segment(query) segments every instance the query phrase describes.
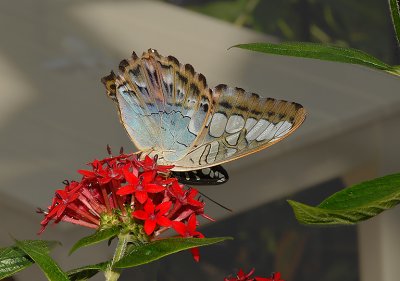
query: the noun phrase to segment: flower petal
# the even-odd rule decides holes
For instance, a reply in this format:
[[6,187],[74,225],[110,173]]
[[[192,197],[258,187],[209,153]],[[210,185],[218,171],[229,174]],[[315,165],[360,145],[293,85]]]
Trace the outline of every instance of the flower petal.
[[100,185],[104,185],[110,182],[112,178],[107,176],[106,177],[98,179],[98,181]]
[[155,210],[155,206],[151,200],[147,200],[146,205],[145,203],[144,208],[145,212],[147,212],[149,214],[153,214]]
[[198,262],[200,261],[200,255],[199,248],[197,247],[195,248],[191,248],[190,250],[195,261]]
[[157,216],[156,221],[157,219],[157,224],[161,226],[167,227],[171,226],[171,221],[167,218],[163,216]]
[[149,219],[145,221],[144,228],[146,234],[148,235],[152,234],[156,226],[156,221],[154,220],[149,220]]
[[133,185],[137,185],[139,181],[139,180],[134,174],[130,172],[128,168],[124,168],[123,171],[124,176],[127,181],[131,184]]
[[135,193],[135,197],[142,205],[145,201],[146,203],[146,201],[148,197],[148,195],[146,191],[136,191]]
[[147,192],[152,193],[157,193],[165,190],[165,187],[162,186],[157,184],[145,184],[144,187]]
[[189,234],[193,235],[193,232],[194,234],[196,228],[197,222],[195,214],[193,214],[189,217],[187,225],[187,230]]
[[157,204],[156,210],[160,211],[158,213],[159,215],[163,215],[171,208],[172,202],[170,201],[166,201],[168,202],[164,202],[158,205]]
[[152,170],[150,171],[148,171],[141,174],[140,177],[142,180],[142,184],[147,184],[153,181],[154,181],[156,175],[156,171]]
[[142,210],[136,210],[138,211],[134,211],[132,214],[133,217],[141,220],[147,220],[149,216],[148,213]]
[[95,177],[96,175],[96,173],[92,171],[84,170],[77,170],[78,173],[86,177]]
[[124,186],[117,190],[116,194],[118,195],[122,195],[131,194],[135,192],[135,186],[133,185],[128,185]]
[[186,236],[186,225],[184,223],[177,221],[172,221],[172,226],[177,233],[184,237]]

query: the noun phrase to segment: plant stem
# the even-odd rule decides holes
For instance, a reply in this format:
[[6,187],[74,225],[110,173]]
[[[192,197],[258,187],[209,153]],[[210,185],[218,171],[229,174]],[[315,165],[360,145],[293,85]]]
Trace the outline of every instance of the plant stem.
[[113,258],[111,262],[104,273],[106,280],[107,281],[114,281],[118,280],[121,273],[121,269],[117,269],[113,268],[115,263],[121,259],[124,255],[127,248],[128,241],[130,241],[130,234],[128,233],[124,233],[126,234],[122,234],[118,235],[118,243],[116,248],[114,254]]

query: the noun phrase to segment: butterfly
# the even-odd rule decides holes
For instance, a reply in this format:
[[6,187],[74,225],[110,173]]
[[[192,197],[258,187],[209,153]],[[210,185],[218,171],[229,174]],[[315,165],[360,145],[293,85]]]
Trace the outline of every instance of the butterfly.
[[198,184],[218,184],[228,181],[228,173],[220,165],[266,148],[282,140],[298,128],[305,120],[306,112],[302,105],[292,102],[270,98],[264,98],[239,88],[221,84],[212,89],[208,87],[205,76],[196,72],[190,64],[182,64],[173,56],[164,57],[152,48],[139,57],[133,51],[131,58],[122,60],[119,65],[119,75],[113,72],[101,79],[106,88],[107,94],[116,104],[121,122],[135,145],[141,152],[142,156],[158,156],[158,163],[164,165],[173,165],[174,176],[183,183]]

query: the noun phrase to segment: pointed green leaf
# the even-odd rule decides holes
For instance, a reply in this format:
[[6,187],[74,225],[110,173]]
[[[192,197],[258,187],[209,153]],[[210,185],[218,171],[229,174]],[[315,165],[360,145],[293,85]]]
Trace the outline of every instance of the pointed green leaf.
[[55,242],[51,241],[35,240],[23,240],[19,241],[16,241],[16,246],[28,255],[31,259],[35,261],[44,273],[49,281],[67,281],[69,280],[67,276],[60,268],[55,261],[51,258],[49,254],[50,248]]
[[353,224],[370,218],[400,203],[400,174],[394,174],[368,181],[363,182],[342,190],[329,197],[316,207],[309,206],[301,203],[289,200],[288,202],[292,207],[299,222],[304,224],[327,225],[340,225]]
[[81,239],[76,243],[74,245],[71,249],[69,253],[70,254],[71,254],[78,249],[82,247],[84,247],[98,243],[105,240],[108,240],[118,235],[120,231],[120,227],[114,227],[106,229],[99,231],[98,231],[91,235],[83,238]]
[[71,281],[75,281],[86,280],[92,277],[98,273],[99,271],[103,271],[106,269],[108,262],[98,263],[100,264],[89,265],[71,270],[67,272],[68,276]]
[[204,246],[213,244],[221,242],[225,240],[232,239],[231,237],[221,237],[217,238],[171,238],[159,240],[142,245],[134,247],[120,260],[115,264],[114,268],[123,268],[132,267],[148,263],[159,259],[168,255],[192,248]]
[[392,20],[398,44],[400,44],[400,16],[399,5],[397,0],[389,0],[389,4],[391,15]]
[[347,48],[329,45],[313,43],[295,42],[288,42],[279,44],[267,43],[260,43],[240,44],[231,47],[235,47],[258,52],[272,54],[316,59],[330,61],[355,64],[366,66],[371,68],[393,72],[393,68],[389,65],[370,55],[357,49]]
[[2,279],[11,276],[16,273],[20,271],[33,264],[34,264],[33,260],[24,252],[18,248],[13,246],[14,247],[9,247],[0,249],[0,279]]

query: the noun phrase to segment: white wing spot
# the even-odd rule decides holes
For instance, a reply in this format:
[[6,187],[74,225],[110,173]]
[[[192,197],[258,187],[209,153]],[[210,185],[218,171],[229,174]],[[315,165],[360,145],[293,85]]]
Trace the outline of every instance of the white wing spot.
[[246,140],[249,141],[249,142],[254,140],[260,136],[267,128],[271,123],[270,122],[263,119],[260,119],[248,133],[246,136]]
[[257,120],[253,118],[248,118],[246,121],[245,128],[248,132],[257,122]]
[[289,131],[292,126],[292,124],[286,121],[280,121],[280,122],[275,125],[274,125],[271,123],[269,127],[256,139],[257,141],[270,140],[274,138],[279,138],[281,137]]
[[215,171],[211,170],[209,176],[212,178],[214,178],[214,172]]
[[233,146],[236,145],[237,145],[238,139],[240,135],[240,132],[237,132],[237,133],[230,135],[226,137],[226,140],[228,144]]
[[244,118],[242,116],[238,115],[232,115],[229,119],[226,126],[226,132],[232,134],[241,131],[245,124]]
[[278,129],[278,127],[272,123],[270,123],[270,124],[256,139],[257,141],[270,140],[272,139]]
[[209,133],[212,137],[216,137],[216,138],[220,137],[224,133],[227,122],[227,118],[224,114],[216,112],[213,116],[210,125]]
[[202,172],[204,175],[208,175],[210,173],[211,169],[210,168],[206,168],[202,170]]
[[[281,126],[276,133],[276,136],[277,138],[282,137],[282,136],[287,134],[290,129],[291,129],[293,124],[287,121],[284,121],[282,125],[281,123]],[[282,122],[282,121],[278,123],[278,124]]]

